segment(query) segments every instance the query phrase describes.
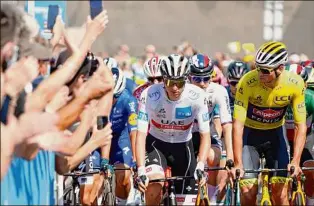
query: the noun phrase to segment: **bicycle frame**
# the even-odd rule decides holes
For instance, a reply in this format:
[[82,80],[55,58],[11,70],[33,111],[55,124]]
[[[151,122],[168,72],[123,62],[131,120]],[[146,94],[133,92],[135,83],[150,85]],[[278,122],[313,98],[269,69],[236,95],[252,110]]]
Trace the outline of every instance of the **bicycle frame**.
[[[303,184],[304,186],[305,179],[306,179],[304,174],[302,174],[299,180],[296,176],[292,177],[292,191],[291,204],[294,205],[306,205],[306,195],[304,191]],[[309,170],[314,170],[314,167],[302,167],[301,169],[304,171]],[[291,173],[295,172],[294,171],[294,167],[291,167]]]
[[269,191],[269,173],[284,171],[287,171],[287,169],[271,169],[263,168],[265,169],[249,170],[245,170],[245,173],[261,173],[262,181],[262,197],[258,205],[272,205],[271,202]]

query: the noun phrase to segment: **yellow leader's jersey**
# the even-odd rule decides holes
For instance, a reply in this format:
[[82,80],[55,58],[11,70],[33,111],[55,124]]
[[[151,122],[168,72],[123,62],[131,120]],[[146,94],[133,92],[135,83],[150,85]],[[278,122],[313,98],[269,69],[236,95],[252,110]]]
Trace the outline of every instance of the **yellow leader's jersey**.
[[259,80],[258,71],[254,70],[244,75],[239,82],[237,86],[237,90],[235,99],[234,114],[234,118],[245,123],[245,126],[256,129],[264,130],[277,128],[284,124],[284,117],[286,113],[287,106],[291,104],[293,109],[294,122],[298,123],[306,123],[306,113],[304,91],[305,91],[303,79],[299,76],[288,71],[283,71],[279,77],[278,80],[277,86],[273,88],[269,88],[263,85]]

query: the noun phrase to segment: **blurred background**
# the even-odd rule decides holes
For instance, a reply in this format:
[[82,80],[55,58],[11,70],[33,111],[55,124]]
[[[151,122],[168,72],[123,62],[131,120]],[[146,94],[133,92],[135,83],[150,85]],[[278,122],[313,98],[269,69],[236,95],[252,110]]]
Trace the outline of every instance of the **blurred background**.
[[[149,44],[154,44],[158,52],[167,54],[173,52],[174,46],[179,45],[184,41],[188,41],[198,51],[207,53],[210,55],[218,51],[231,53],[227,43],[233,43],[238,46],[244,43],[252,43],[257,47],[266,40],[265,25],[273,29],[276,21],[281,30],[282,34],[279,34],[279,39],[286,43],[290,52],[305,53],[309,58],[313,58],[314,54],[314,2],[312,1],[146,1],[104,1],[103,6],[108,12],[110,22],[108,28],[103,35],[94,46],[94,50],[98,52],[106,52],[111,55],[115,54],[118,50],[119,45],[123,44],[127,44],[132,55],[137,56],[143,54],[145,46]],[[89,12],[89,1],[66,1],[66,17],[65,21],[67,26],[75,28],[79,27],[84,23]],[[265,17],[265,11],[267,6],[267,2],[273,6],[268,9],[274,13],[274,10],[281,11],[283,16],[278,15],[274,18],[268,16],[268,21]],[[236,51],[237,56],[245,54],[243,49]],[[24,5],[26,1],[18,1],[19,4]]]

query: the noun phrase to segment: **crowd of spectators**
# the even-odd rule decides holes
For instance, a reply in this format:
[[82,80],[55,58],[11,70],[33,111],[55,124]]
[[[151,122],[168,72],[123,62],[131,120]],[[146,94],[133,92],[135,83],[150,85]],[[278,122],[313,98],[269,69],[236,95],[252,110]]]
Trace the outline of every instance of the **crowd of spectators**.
[[[1,204],[18,205],[16,204],[42,205],[55,204],[54,194],[55,173],[62,174],[70,171],[78,160],[76,155],[110,144],[112,138],[110,124],[100,131],[95,127],[97,115],[107,115],[111,109],[114,82],[111,72],[103,63],[103,58],[110,56],[105,52],[98,53],[95,57],[100,63],[95,72],[86,76],[81,73],[87,54],[98,37],[104,32],[108,22],[108,17],[105,10],[92,20],[89,16],[85,22],[81,41],[76,43],[66,30],[60,16],[57,17],[56,22],[52,30],[52,38],[48,40],[43,38],[39,35],[39,26],[35,19],[13,4],[1,2]],[[142,66],[146,60],[156,55],[160,55],[154,45],[147,45],[142,56],[138,57],[133,57],[128,45],[122,44],[116,54],[112,54],[127,77],[134,80],[138,85],[146,81]],[[227,84],[224,71],[232,59],[228,54],[218,52],[212,55],[215,65],[216,76],[213,80],[223,85]],[[197,49],[193,47],[191,43],[185,41],[181,44],[173,47],[173,53],[178,53],[188,57],[197,53]],[[292,63],[307,59],[305,55],[292,54],[289,59]],[[90,128],[94,128],[92,137],[86,142],[85,135]],[[252,60],[251,54],[240,58],[251,64]],[[78,121],[82,123],[73,131],[68,128]]]

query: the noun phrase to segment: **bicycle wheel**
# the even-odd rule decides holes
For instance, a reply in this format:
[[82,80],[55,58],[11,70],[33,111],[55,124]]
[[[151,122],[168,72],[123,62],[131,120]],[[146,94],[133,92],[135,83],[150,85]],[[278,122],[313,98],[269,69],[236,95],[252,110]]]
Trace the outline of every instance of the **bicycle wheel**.
[[102,201],[102,205],[116,205],[115,192],[115,176],[113,173],[111,180],[109,179],[105,179],[104,184],[104,191],[102,195],[103,196]]
[[268,201],[264,201],[262,205],[265,206],[270,206],[272,204]]
[[299,193],[296,193],[293,205],[301,206],[305,206],[305,201],[303,195],[298,192]]

